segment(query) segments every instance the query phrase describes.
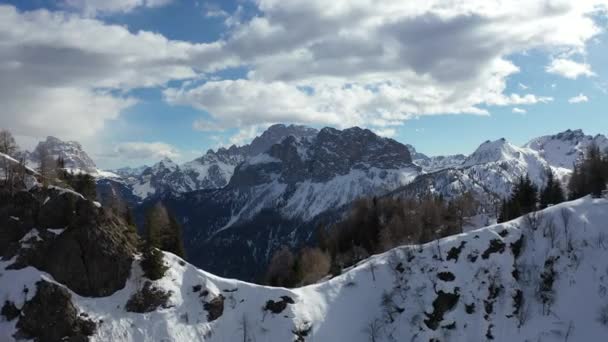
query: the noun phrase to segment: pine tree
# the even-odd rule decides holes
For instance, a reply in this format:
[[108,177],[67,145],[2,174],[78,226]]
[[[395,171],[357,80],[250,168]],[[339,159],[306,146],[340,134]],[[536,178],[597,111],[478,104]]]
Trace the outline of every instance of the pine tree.
[[540,195],[540,208],[542,209],[546,208],[551,205],[555,205],[561,203],[565,201],[565,196],[560,182],[555,177],[555,176],[549,168],[547,171],[547,182]]
[[570,199],[576,199],[590,194],[595,197],[600,197],[603,191],[607,189],[608,175],[608,156],[602,154],[598,146],[594,144],[589,146],[583,159],[579,164],[575,166],[572,176],[568,185],[569,195]]
[[143,258],[141,264],[143,270],[146,277],[152,280],[156,280],[162,278],[168,268],[164,265],[163,254],[159,249],[161,245],[161,232],[160,230],[161,226],[159,220],[160,219],[157,205],[149,209],[146,215],[146,240],[143,253]]
[[169,224],[170,232],[166,247],[167,247],[167,251],[171,252],[183,258],[185,258],[186,255],[183,240],[182,232],[182,228],[175,216],[169,213]]
[[509,199],[503,201],[499,217],[499,222],[504,222],[524,215],[534,211],[537,209],[538,195],[538,190],[531,180],[528,175],[520,177],[518,182],[514,187],[511,195]]

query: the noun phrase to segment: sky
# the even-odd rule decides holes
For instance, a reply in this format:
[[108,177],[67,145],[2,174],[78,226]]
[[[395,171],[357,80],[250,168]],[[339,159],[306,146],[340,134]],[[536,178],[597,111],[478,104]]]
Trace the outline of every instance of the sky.
[[29,149],[48,135],[79,141],[102,169],[149,164],[166,156],[182,163],[201,156],[207,149],[246,143],[273,123],[297,123],[319,128],[329,126],[341,129],[353,126],[366,127],[379,134],[413,146],[430,156],[473,152],[481,142],[504,137],[520,146],[534,137],[570,129],[582,129],[588,134],[608,134],[608,0],[549,1],[453,0],[404,1],[400,0],[190,0],[0,0],[0,127],[11,130],[22,147]]

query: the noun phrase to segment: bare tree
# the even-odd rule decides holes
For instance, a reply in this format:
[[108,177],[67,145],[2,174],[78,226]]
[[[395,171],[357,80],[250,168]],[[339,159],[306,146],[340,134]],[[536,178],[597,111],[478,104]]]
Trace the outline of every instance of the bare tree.
[[556,226],[553,220],[550,220],[544,225],[543,234],[549,241],[551,248],[554,248],[558,235],[558,231]]
[[324,277],[329,273],[331,265],[331,258],[329,254],[317,248],[304,248],[300,253],[299,263],[300,277],[300,285],[306,285],[315,283]]
[[239,322],[239,329],[243,334],[242,333],[243,338],[243,342],[247,342],[250,341],[249,334],[249,322],[246,315],[244,314],[243,313],[242,317]]
[[537,212],[532,212],[524,216],[525,221],[530,229],[534,231],[538,230],[541,226],[544,221],[544,214],[539,211],[535,211]]
[[382,323],[379,319],[374,319],[366,325],[363,331],[368,336],[368,340],[371,342],[375,342],[379,341],[380,337],[381,337]]
[[41,180],[44,186],[47,186],[53,183],[56,177],[57,171],[57,165],[56,161],[52,156],[47,148],[42,146],[39,146],[38,150],[39,166],[38,170],[40,174]]
[[560,211],[560,214],[564,228],[566,234],[568,234],[569,229],[572,216],[572,211],[566,208],[562,208]]

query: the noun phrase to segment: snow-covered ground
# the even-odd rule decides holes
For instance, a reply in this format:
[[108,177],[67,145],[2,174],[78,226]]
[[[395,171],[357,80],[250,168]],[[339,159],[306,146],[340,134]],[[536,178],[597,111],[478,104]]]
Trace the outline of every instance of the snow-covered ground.
[[[155,286],[171,292],[169,306],[147,314],[125,312],[125,303],[144,281],[138,264],[134,263],[131,277],[123,289],[106,298],[85,298],[72,293],[75,306],[100,324],[92,341],[295,341],[297,332],[309,331],[302,341],[583,341],[603,341],[608,334],[608,326],[601,323],[600,312],[608,306],[608,209],[608,200],[585,198],[549,208],[537,215],[483,228],[420,246],[404,246],[370,258],[337,277],[318,284],[292,290],[266,287],[218,277],[197,269],[171,254],[164,254],[169,270],[163,279],[153,282]],[[35,282],[49,276],[34,269],[6,270],[10,262],[4,261],[0,263],[0,299],[14,301],[18,307],[34,296]],[[221,295],[225,298],[222,316],[210,323],[204,304]],[[282,312],[275,314],[263,309],[269,300],[280,301],[283,295],[294,300]],[[12,341],[16,322],[0,321],[0,341]],[[23,287],[31,289],[26,295]]]

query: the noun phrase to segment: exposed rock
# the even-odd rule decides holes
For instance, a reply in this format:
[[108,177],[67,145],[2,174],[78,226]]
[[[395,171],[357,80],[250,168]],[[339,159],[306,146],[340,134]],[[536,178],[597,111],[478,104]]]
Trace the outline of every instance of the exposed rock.
[[224,309],[224,305],[225,297],[221,294],[220,294],[208,302],[204,303],[204,308],[208,313],[208,323],[216,320],[222,316]]
[[279,314],[285,310],[288,304],[293,304],[295,303],[293,299],[291,297],[287,296],[282,296],[280,301],[268,300],[264,308],[265,311],[269,311],[275,314]]
[[440,280],[447,282],[451,282],[455,280],[455,275],[451,272],[441,272],[437,275]]
[[15,305],[13,302],[6,300],[0,312],[1,315],[5,317],[7,321],[11,321],[16,318],[20,315],[20,311]]
[[483,260],[484,259],[488,259],[491,254],[498,253],[503,253],[505,249],[505,243],[500,240],[496,239],[494,239],[490,241],[490,245],[482,255]]
[[125,307],[128,312],[144,313],[153,311],[160,307],[164,308],[168,307],[167,304],[170,297],[171,293],[156,287],[154,287],[150,281],[146,281],[142,289],[132,295],[132,297],[127,302]]
[[40,281],[36,284],[37,288],[36,295],[29,301],[24,304],[20,318],[17,324],[17,336],[42,342],[69,341],[88,341],[88,336],[92,335],[96,327],[95,323],[78,315],[78,311],[71,302],[71,295],[67,290],[55,284],[44,281]]
[[49,136],[46,140],[39,143],[33,152],[29,154],[28,159],[33,163],[39,163],[41,149],[45,149],[52,159],[55,160],[59,158],[63,159],[67,168],[78,169],[88,172],[92,172],[96,171],[96,165],[83,149],[80,143],[73,141],[63,141],[55,137]]
[[[54,279],[66,285],[73,291],[83,296],[108,296],[123,287],[130,273],[133,255],[136,251],[136,241],[128,234],[129,228],[119,219],[106,213],[92,202],[87,200],[75,193],[58,189],[46,189],[36,188],[27,193],[20,192],[13,196],[27,212],[34,214],[35,220],[31,222],[23,221],[20,227],[27,232],[33,232],[34,226],[38,227],[30,240],[26,241],[27,249],[17,239],[22,239],[23,230],[13,236],[0,233],[8,247],[1,251],[4,255],[18,254],[17,260],[10,268],[17,269],[33,266],[52,275]],[[4,198],[0,205],[0,211],[9,211],[12,206],[10,198]],[[51,232],[45,228],[66,228],[59,232]]]
[[460,297],[457,290],[456,293],[448,293],[441,291],[439,291],[436,298],[433,303],[433,312],[429,314],[427,312],[427,319],[423,321],[430,329],[435,330],[439,327],[440,322],[443,321],[444,314],[449,311],[453,310],[457,303]]

